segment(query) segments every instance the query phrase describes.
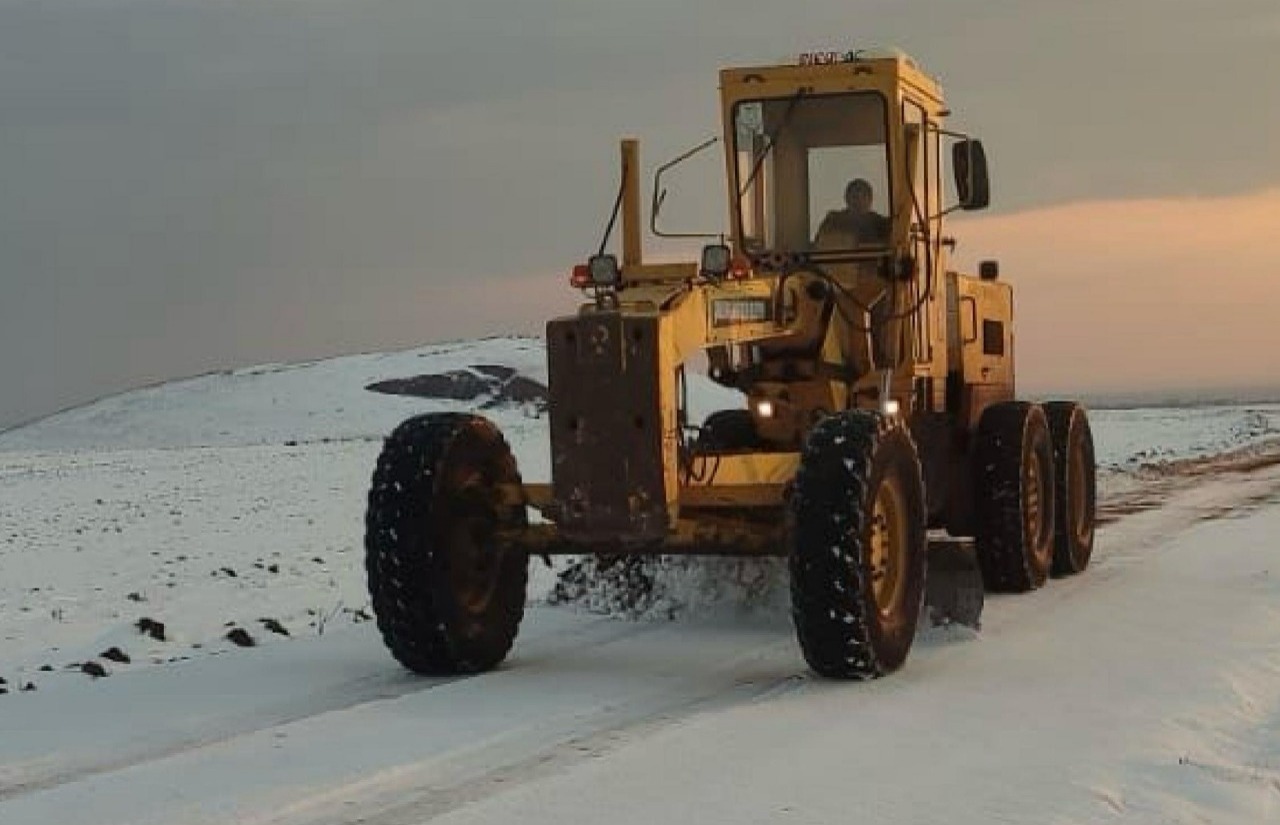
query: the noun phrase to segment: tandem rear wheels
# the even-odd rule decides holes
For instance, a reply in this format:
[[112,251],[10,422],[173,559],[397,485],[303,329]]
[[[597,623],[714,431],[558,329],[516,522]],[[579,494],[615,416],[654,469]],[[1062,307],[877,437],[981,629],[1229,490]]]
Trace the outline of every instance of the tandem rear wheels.
[[984,411],[977,431],[974,464],[974,485],[977,514],[977,552],[987,589],[1000,592],[1025,592],[1042,586],[1050,575],[1061,576],[1082,572],[1092,553],[1096,507],[1096,470],[1092,436],[1084,408],[1072,402],[1052,402],[1042,405],[1016,401],[996,404]]
[[[852,411],[820,421],[807,438],[788,508],[792,609],[797,635],[807,662],[818,674],[829,677],[863,679],[884,675],[903,665],[912,643],[929,574],[929,558],[924,485],[916,445],[903,422],[866,411]],[[1092,552],[1096,504],[1095,463],[1092,438],[1084,408],[1071,402],[993,404],[983,415],[976,436],[973,485],[977,507],[976,554],[982,585],[993,591],[1022,592],[1041,587],[1049,577],[1082,572]],[[965,577],[978,589],[978,572]]]

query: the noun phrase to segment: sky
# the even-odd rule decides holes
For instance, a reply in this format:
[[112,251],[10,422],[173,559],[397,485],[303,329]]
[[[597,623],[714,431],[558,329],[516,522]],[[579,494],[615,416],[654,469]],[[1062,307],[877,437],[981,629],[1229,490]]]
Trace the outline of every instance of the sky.
[[[0,0],[0,427],[143,383],[255,363],[298,360],[506,332],[539,334],[545,319],[575,306],[566,274],[597,245],[616,184],[617,138],[637,135],[648,169],[717,131],[717,71],[721,66],[778,62],[810,49],[897,45],[943,80],[957,125],[983,138],[992,164],[993,208],[956,224],[962,263],[997,257],[1016,292],[1019,384],[1028,392],[1280,384],[1270,353],[1280,349],[1280,175],[1280,7],[1272,0],[915,0],[818,0],[797,5],[744,0],[610,4],[584,0]],[[686,183],[668,199],[671,222],[719,230],[725,223],[723,190]]]

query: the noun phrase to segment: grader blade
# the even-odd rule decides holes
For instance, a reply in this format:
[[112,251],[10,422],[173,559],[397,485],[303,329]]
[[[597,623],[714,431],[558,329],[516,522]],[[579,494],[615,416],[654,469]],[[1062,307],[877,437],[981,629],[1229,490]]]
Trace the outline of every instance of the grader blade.
[[984,586],[973,540],[949,538],[930,540],[925,600],[928,617],[933,626],[955,623],[978,629],[984,602]]

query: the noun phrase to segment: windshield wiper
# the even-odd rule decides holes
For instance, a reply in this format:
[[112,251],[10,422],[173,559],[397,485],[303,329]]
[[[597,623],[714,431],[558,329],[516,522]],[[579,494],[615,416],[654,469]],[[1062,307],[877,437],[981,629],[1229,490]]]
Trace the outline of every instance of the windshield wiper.
[[771,151],[779,134],[788,123],[799,102],[807,93],[806,88],[800,88],[790,99],[782,118],[775,128],[767,135],[765,144],[754,159],[750,174],[738,192],[738,199],[742,198],[751,186],[762,167],[764,161]]

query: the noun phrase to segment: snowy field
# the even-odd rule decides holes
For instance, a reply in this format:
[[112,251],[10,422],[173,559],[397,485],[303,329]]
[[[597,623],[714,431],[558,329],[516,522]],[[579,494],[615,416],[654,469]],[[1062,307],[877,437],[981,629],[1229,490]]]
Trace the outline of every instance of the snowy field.
[[[509,663],[494,673],[467,679],[420,679],[401,670],[385,651],[370,620],[361,549],[365,492],[381,439],[402,418],[428,410],[483,409],[505,432],[529,481],[547,478],[546,417],[536,399],[506,399],[510,373],[545,381],[542,345],[528,339],[494,339],[201,377],[129,393],[0,434],[0,809],[0,823],[477,823],[826,822],[1280,823],[1280,405],[1093,411],[1106,521],[1089,572],[1026,596],[989,598],[982,631],[924,630],[903,672],[874,683],[827,683],[807,673],[794,640],[778,569],[715,563],[674,583],[660,619],[628,620],[542,603],[555,576],[535,561],[531,605]],[[443,374],[483,390],[456,401],[371,393],[369,383]],[[694,414],[736,404],[734,394],[695,382]]]

